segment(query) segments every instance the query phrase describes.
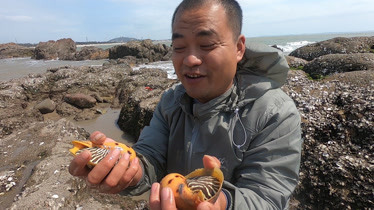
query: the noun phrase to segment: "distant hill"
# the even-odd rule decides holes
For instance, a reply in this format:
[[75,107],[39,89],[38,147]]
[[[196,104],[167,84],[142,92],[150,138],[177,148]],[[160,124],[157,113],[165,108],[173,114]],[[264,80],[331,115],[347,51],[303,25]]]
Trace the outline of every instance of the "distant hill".
[[138,39],[126,37],[117,37],[119,38],[115,38],[108,41],[109,42],[115,43],[122,42],[127,42],[136,40]]

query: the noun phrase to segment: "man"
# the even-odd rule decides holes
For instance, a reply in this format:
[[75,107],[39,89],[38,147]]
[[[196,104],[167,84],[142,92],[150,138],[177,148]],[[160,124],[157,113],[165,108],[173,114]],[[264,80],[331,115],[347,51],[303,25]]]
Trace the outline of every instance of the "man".
[[[287,209],[289,198],[297,183],[302,140],[301,140],[300,117],[292,100],[279,89],[286,79],[288,66],[283,56],[276,50],[266,46],[251,44],[249,48],[245,49],[245,37],[241,35],[242,19],[242,12],[237,2],[233,0],[184,0],[177,8],[173,16],[172,27],[173,62],[176,73],[182,84],[176,86],[165,92],[155,111],[149,126],[144,128],[138,141],[133,147],[139,157],[129,163],[129,156],[125,155],[118,162],[119,152],[114,150],[90,172],[85,166],[90,157],[89,151],[75,157],[70,166],[70,173],[76,176],[84,176],[88,184],[97,186],[103,192],[111,193],[138,194],[151,188],[150,205],[152,209],[175,209],[175,202],[170,189],[165,188],[161,191],[158,183],[167,173],[176,172],[185,175],[197,168],[205,168],[221,167],[225,177],[223,190],[214,204],[204,202],[199,205],[198,209]],[[100,143],[112,141],[99,132],[91,134],[91,140]]]

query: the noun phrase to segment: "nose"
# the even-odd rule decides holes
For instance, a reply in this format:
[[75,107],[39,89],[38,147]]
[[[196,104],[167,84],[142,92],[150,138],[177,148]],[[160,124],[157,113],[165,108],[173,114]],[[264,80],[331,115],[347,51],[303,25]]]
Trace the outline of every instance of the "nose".
[[191,67],[198,66],[202,64],[202,59],[197,56],[193,54],[189,54],[191,55],[187,55],[184,59],[183,64],[189,67]]

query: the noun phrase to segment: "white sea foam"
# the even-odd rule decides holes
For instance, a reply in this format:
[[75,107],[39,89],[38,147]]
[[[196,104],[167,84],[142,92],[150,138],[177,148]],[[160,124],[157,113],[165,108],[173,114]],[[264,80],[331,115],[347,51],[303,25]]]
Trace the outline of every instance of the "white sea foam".
[[160,62],[155,62],[147,64],[142,64],[133,68],[133,70],[138,70],[144,68],[155,68],[160,69],[167,72],[169,80],[170,79],[177,79],[177,77],[175,73],[174,67],[171,61],[158,61]]
[[281,48],[283,50],[284,54],[288,55],[290,53],[298,48],[302,47],[306,45],[315,43],[316,42],[304,41],[298,41],[294,42],[287,42],[286,45],[277,45],[277,47]]

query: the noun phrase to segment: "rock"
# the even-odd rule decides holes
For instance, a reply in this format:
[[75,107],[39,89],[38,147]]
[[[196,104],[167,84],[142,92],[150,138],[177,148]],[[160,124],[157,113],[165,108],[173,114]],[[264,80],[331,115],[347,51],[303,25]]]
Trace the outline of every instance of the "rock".
[[309,62],[303,59],[292,56],[285,56],[289,66],[291,67],[289,68],[297,69],[302,68]]
[[34,51],[34,49],[30,47],[25,47],[18,45],[14,43],[8,43],[6,44],[0,44],[0,59],[8,58],[25,57],[30,57],[33,55]]
[[96,100],[94,97],[87,95],[79,93],[75,94],[68,94],[64,96],[64,101],[72,105],[76,106],[80,108],[91,108],[95,106],[96,104]]
[[89,47],[83,47],[80,51],[76,52],[75,56],[76,60],[91,60],[108,59],[109,57],[109,50],[106,50],[92,46],[87,46]]
[[42,121],[50,116],[41,115],[41,112],[34,107],[46,98],[50,98],[56,105],[56,117],[64,117],[80,119],[82,118],[81,114],[83,110],[67,103],[63,99],[66,94],[83,93],[87,95],[91,95],[95,93],[99,94],[103,101],[103,103],[96,104],[96,106],[85,111],[87,115],[84,118],[91,117],[91,119],[98,117],[96,109],[105,109],[110,106],[113,108],[119,108],[118,98],[116,95],[117,87],[124,78],[130,75],[131,67],[124,65],[115,65],[108,67],[103,67],[99,66],[91,67],[62,67],[49,70],[44,74],[33,75],[31,74],[26,77],[16,79],[9,81],[0,82],[0,139],[5,135],[9,135],[17,130],[27,126],[31,122]]
[[175,84],[178,80],[171,80],[167,78],[167,72],[157,69],[140,69],[142,70],[132,72],[132,76],[124,80],[119,86],[117,94],[119,99],[120,104],[123,104],[117,124],[123,131],[132,135],[137,139],[143,126],[149,125],[154,110],[164,91],[168,88]]
[[[118,195],[105,195],[87,187],[84,180],[71,176],[68,171],[68,167],[73,157],[68,150],[72,147],[71,141],[77,139],[88,139],[89,133],[63,118],[57,121],[35,122],[28,124],[29,128],[18,130],[16,134],[8,136],[2,139],[2,145],[6,145],[7,153],[2,156],[0,176],[5,175],[4,183],[8,185],[14,185],[7,191],[0,191],[5,193],[0,196],[2,208],[7,209],[75,209],[79,207],[83,209],[148,209],[147,202],[143,200],[137,201],[132,200],[131,197]],[[0,185],[4,179],[0,178]]]
[[374,127],[374,71],[359,71],[335,74],[322,80],[309,80],[304,71],[289,71],[287,83],[282,87],[285,92],[293,98],[302,118],[302,136],[304,140],[302,155],[299,184],[293,196],[293,209],[317,209],[321,207],[328,209],[370,209],[373,205],[372,198],[373,173],[374,167],[373,163]]
[[98,93],[94,93],[90,95],[94,98],[95,98],[98,103],[103,103],[104,101],[104,100]]
[[133,56],[137,58],[138,59],[146,59],[148,63],[149,62],[161,61],[168,53],[170,48],[163,44],[153,44],[151,40],[145,40],[141,41],[132,41],[125,43],[127,44],[115,46],[109,49],[109,57],[110,59],[114,59],[123,58],[127,56]]
[[374,51],[371,49],[374,45],[374,36],[372,37],[357,37],[347,38],[339,37],[320,42],[304,46],[293,51],[288,55],[300,58],[310,61],[318,57],[329,54],[340,54],[363,53],[369,53]]
[[61,39],[57,41],[40,42],[35,49],[34,54],[31,58],[39,60],[43,59],[48,60],[54,59],[65,60],[75,60],[76,46],[75,42],[71,39],[69,38],[67,39]]
[[354,54],[335,54],[325,55],[317,58],[305,65],[303,69],[306,73],[309,73],[312,78],[319,78],[322,76],[330,75],[336,73],[348,72],[353,71],[370,70],[374,70],[374,53],[358,53]]
[[50,113],[54,111],[56,107],[56,104],[50,99],[46,99],[44,100],[34,107],[37,109],[43,114],[45,114]]
[[168,52],[162,59],[162,61],[167,61],[171,60],[172,54],[172,48],[170,47]]

